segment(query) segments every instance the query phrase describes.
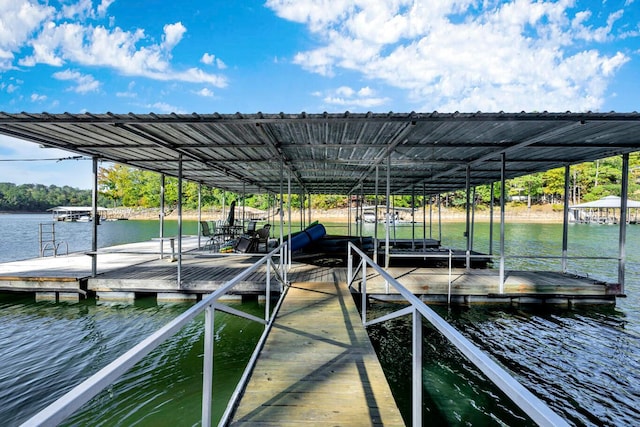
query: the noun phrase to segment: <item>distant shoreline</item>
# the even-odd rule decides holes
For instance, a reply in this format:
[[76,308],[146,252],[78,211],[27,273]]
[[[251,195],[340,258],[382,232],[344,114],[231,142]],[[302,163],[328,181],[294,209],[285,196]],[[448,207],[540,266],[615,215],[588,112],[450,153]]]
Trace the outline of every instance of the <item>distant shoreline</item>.
[[[505,212],[505,221],[510,222],[556,223],[563,223],[563,211],[553,211],[550,206],[535,206],[529,209],[525,207],[508,207]],[[349,221],[348,209],[344,208],[312,210],[311,221],[320,221],[340,223]],[[140,209],[132,208],[128,220],[159,220],[159,209]],[[443,209],[441,213],[441,222],[464,222],[466,218],[466,212],[458,210]],[[222,211],[202,210],[201,218],[208,221],[222,219]],[[475,213],[474,218],[476,222],[489,222],[490,218],[488,211],[480,211]],[[192,210],[184,210],[182,219],[197,221],[199,212]],[[30,214],[50,215],[50,212],[17,211],[0,211],[0,214]],[[494,208],[494,222],[500,222],[500,209]],[[422,223],[422,212],[420,209],[413,220],[417,223]],[[168,220],[177,220],[177,211],[172,212],[164,218]],[[434,209],[431,214],[431,220],[436,223],[438,219],[438,211]],[[291,216],[295,220],[300,219],[300,211],[292,210]],[[403,219],[410,220],[410,216],[400,214]],[[429,211],[427,210],[427,221],[429,221]],[[240,212],[236,210],[236,218]],[[309,215],[305,211],[305,218]],[[285,211],[285,220],[288,215]],[[355,222],[355,217],[350,219]]]

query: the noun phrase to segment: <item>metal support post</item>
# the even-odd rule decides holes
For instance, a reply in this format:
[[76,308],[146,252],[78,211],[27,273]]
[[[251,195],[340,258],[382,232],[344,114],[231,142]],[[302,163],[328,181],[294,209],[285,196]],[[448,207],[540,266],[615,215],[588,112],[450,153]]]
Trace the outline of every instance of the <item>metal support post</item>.
[[493,243],[494,209],[494,182],[492,182],[490,186],[490,211],[489,234],[489,254],[493,256]]
[[177,277],[177,282],[179,288],[182,282],[182,236],[183,232],[182,211],[182,199],[183,197],[182,192],[183,178],[182,180],[183,163],[182,154],[179,154],[178,165],[178,233],[177,239],[178,243],[178,248],[177,250],[178,254]]
[[504,293],[505,271],[505,218],[506,186],[506,157],[505,153],[501,153],[501,183],[500,206],[501,210],[500,215],[500,263],[499,286],[499,293]]
[[367,320],[367,304],[368,300],[367,293],[367,262],[363,259],[361,260],[362,266],[362,273],[361,290],[360,288],[361,294],[361,302],[362,308],[361,306],[362,320],[363,324],[365,324]]
[[214,337],[215,333],[214,324],[215,309],[210,305],[205,310],[204,341],[203,379],[202,406],[202,426],[211,426],[212,417],[211,410],[213,387],[213,383],[214,343]]
[[160,185],[160,206],[159,221],[160,255],[160,259],[164,258],[163,257],[163,249],[164,227],[165,205],[165,183],[166,179],[164,174],[161,174]]
[[569,207],[570,176],[570,165],[565,166],[564,181],[563,221],[562,248],[562,272],[566,273],[568,268],[567,264],[568,260],[568,229]]
[[470,224],[470,174],[471,172],[470,165],[467,165],[466,170],[466,181],[465,185],[466,203],[466,224],[465,228],[466,248],[466,258],[465,262],[467,271],[470,270],[470,255],[471,247]]
[[92,263],[92,277],[97,276],[97,259],[98,237],[98,233],[99,217],[97,209],[98,197],[98,159],[94,156],[92,159],[93,178],[92,193],[92,248],[93,256],[91,257]]
[[413,316],[412,351],[413,355],[412,368],[412,426],[422,426],[422,391],[423,387],[422,370],[422,356],[423,350],[422,346],[423,342],[422,335],[422,314],[414,307],[412,316]]
[[202,202],[202,184],[198,182],[198,207],[197,211],[198,223],[198,249],[202,248],[201,247],[201,243],[202,227],[201,223],[202,219],[202,214],[201,210]]
[[619,232],[619,253],[618,276],[618,281],[620,285],[620,292],[624,295],[625,287],[625,268],[626,254],[625,250],[626,242],[627,213],[628,201],[628,188],[629,166],[629,154],[624,154],[622,157],[623,162],[622,167],[621,201],[620,227]]

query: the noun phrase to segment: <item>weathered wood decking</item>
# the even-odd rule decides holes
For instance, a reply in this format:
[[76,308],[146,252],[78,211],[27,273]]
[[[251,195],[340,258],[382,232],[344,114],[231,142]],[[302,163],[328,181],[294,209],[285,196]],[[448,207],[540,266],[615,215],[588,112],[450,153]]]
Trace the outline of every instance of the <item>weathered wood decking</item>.
[[[98,276],[91,277],[91,256],[81,253],[65,256],[42,258],[0,264],[0,291],[35,292],[39,299],[74,300],[87,293],[96,293],[100,298],[128,299],[135,298],[135,293],[155,293],[165,300],[195,300],[204,294],[210,293],[258,260],[264,254],[216,254],[197,250],[197,238],[185,238],[182,244],[181,282],[179,284],[177,262],[171,262],[168,242],[165,242],[164,258],[160,259],[159,242],[152,241],[116,246],[100,250],[98,254]],[[458,268],[451,271],[451,303],[464,304],[479,302],[510,303],[552,303],[556,304],[595,303],[615,304],[615,298],[620,295],[618,285],[558,272],[505,271],[504,293],[499,292],[499,271],[495,269],[470,269]],[[403,267],[392,267],[387,271],[404,286],[427,302],[446,302],[449,294],[449,276],[447,268]],[[306,257],[307,263],[294,263],[289,276],[289,281],[333,281],[337,271],[346,279],[346,269],[333,263],[325,267],[311,264],[313,257]],[[234,288],[233,293],[243,294],[262,293],[265,285],[265,268],[257,271]],[[397,294],[391,287],[388,295],[382,279],[368,269],[367,292],[380,299],[393,299]],[[272,283],[273,289],[278,289],[275,279]]]
[[346,285],[333,281],[329,282],[294,282],[289,289],[233,418],[231,425],[271,426],[294,425],[404,425],[385,377]]
[[[500,278],[499,271],[495,269],[475,269],[467,270],[463,268],[452,269],[450,277],[448,269],[439,268],[392,267],[387,271],[401,284],[427,302],[447,302],[449,288],[452,303],[531,303],[575,304],[584,303],[596,303],[615,304],[615,298],[620,295],[618,285],[560,272],[546,271],[506,271],[503,292],[500,292]],[[369,268],[367,276],[367,293],[382,299],[393,299],[398,293],[391,288],[387,294],[384,280]]]

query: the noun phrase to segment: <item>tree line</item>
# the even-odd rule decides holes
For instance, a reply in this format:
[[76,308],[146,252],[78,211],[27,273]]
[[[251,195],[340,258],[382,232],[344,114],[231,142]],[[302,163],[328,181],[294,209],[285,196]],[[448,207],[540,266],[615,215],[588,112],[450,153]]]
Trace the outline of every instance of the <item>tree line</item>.
[[[99,190],[98,205],[105,207],[125,207],[156,208],[160,206],[161,179],[159,174],[117,164],[99,170],[98,182]],[[21,211],[42,212],[56,206],[91,206],[92,190],[83,190],[67,186],[59,187],[53,185],[0,183],[0,211]],[[571,166],[570,171],[569,195],[571,204],[575,204],[599,199],[608,195],[620,195],[622,174],[622,158],[618,156]],[[564,167],[519,177],[505,181],[506,198],[513,204],[562,204],[564,196]],[[274,196],[265,194],[237,194],[201,185],[199,194],[199,184],[191,182],[184,182],[182,203],[184,209],[196,209],[200,199],[202,208],[217,208],[235,201],[246,206],[264,210],[276,203]],[[347,195],[314,195],[311,199],[312,209],[329,209],[349,206],[352,201]],[[629,193],[631,199],[640,199],[640,152],[630,154]],[[170,207],[178,204],[178,183],[176,178],[165,177],[165,205]],[[441,195],[441,202],[448,207],[464,207],[467,199],[465,191],[461,190]],[[421,195],[414,198],[406,196],[393,196],[389,203],[397,207],[417,207],[429,202],[429,196],[425,201]],[[490,204],[492,191],[490,184],[474,188],[474,202],[481,208]],[[365,195],[363,204],[386,203],[385,196]],[[300,205],[300,195],[291,195],[282,201],[297,209]],[[493,185],[494,202],[498,201],[502,190],[499,182]],[[308,208],[308,200],[304,200],[304,206]]]
[[68,186],[59,187],[54,185],[47,186],[40,184],[24,184],[18,185],[11,183],[0,183],[0,211],[11,212],[45,212],[46,210],[56,206],[91,206],[92,200],[92,191],[75,188]]

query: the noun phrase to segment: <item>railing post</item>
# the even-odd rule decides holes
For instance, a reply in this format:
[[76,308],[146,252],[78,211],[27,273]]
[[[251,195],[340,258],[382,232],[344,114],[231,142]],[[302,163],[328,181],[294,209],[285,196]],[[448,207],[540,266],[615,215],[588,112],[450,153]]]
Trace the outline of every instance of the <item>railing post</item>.
[[268,322],[270,318],[270,295],[271,271],[270,273],[271,267],[271,257],[268,257],[266,265],[266,282],[265,287],[266,285],[265,294],[265,320]]
[[202,411],[202,427],[210,426],[212,421],[211,414],[211,407],[213,387],[213,372],[214,350],[214,320],[215,310],[213,306],[209,305],[205,310],[204,346],[203,375]]
[[422,314],[418,311],[417,307],[414,307],[413,314],[413,324],[412,351],[413,355],[412,368],[412,425],[417,427],[422,426],[422,390],[423,386],[422,373],[422,354],[423,350],[422,345]]
[[348,247],[347,268],[347,282],[348,286],[352,286],[353,274],[352,270],[353,266],[353,259],[351,247],[351,243],[348,243]]
[[452,251],[453,250],[449,249],[448,277],[448,305],[450,305],[451,301],[451,294],[452,274]]
[[286,266],[288,261],[284,258],[288,252],[288,250],[285,250],[285,246],[281,246],[280,251],[280,262],[281,272],[283,279],[284,283],[288,283],[288,272]]
[[367,264],[366,260],[362,259],[362,269],[361,292],[361,301],[362,307],[361,306],[362,317],[362,321],[365,325],[367,317],[367,293],[366,286],[367,274],[366,270]]

